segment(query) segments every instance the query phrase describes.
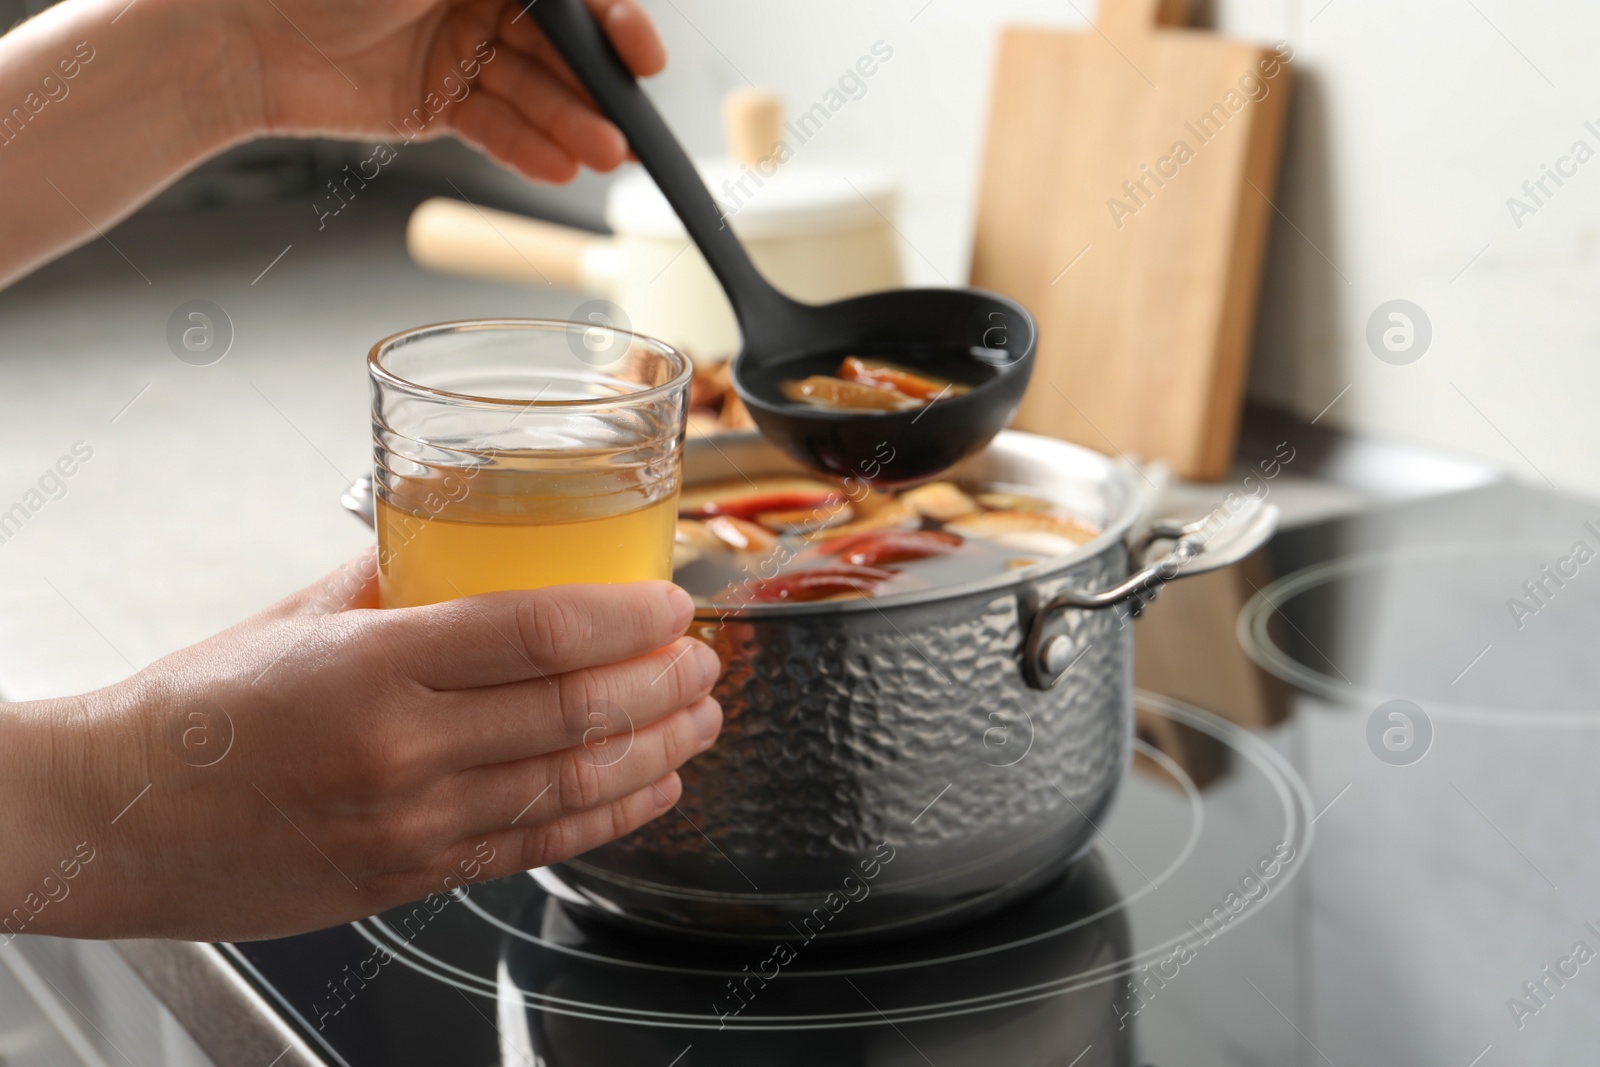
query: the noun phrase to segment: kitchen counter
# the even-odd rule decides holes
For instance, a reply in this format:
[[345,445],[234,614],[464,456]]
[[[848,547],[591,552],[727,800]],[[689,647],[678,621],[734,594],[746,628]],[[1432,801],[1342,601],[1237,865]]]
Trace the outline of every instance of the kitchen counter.
[[[583,296],[433,275],[413,266],[403,252],[403,222],[418,194],[394,187],[357,200],[319,232],[310,203],[284,203],[140,217],[78,251],[0,294],[0,514],[20,503],[29,514],[0,544],[0,694],[11,701],[61,695],[108,684],[162,656],[229,625],[328,572],[370,542],[371,534],[338,507],[339,492],[370,465],[365,354],[376,339],[417,323],[492,315],[567,317]],[[1482,484],[1499,476],[1490,468],[1408,449],[1301,434],[1314,442],[1270,483],[1289,525],[1366,507],[1377,501]],[[253,995],[235,974],[232,986],[204,976],[206,949],[197,945],[166,956],[148,942],[126,953],[167,999],[182,1000],[185,1024],[227,1021]],[[182,361],[168,345],[168,320],[182,304],[207,300],[224,309],[235,336],[225,358],[206,367]],[[0,954],[14,972],[19,945],[36,970],[111,967],[107,948],[24,938]],[[1232,488],[1271,454],[1279,425],[1269,412],[1252,412]],[[91,1020],[76,1039],[111,1061],[119,1057],[95,1039],[96,997],[73,997],[53,981],[29,990],[39,996],[51,985],[78,1012],[61,1012],[55,1027]],[[1166,510],[1199,514],[1220,499],[1227,486],[1173,486]],[[181,1038],[167,1035],[167,1063],[205,1063]],[[275,1051],[281,1036],[263,1021],[245,1047]],[[73,474],[58,481],[45,475],[65,456]]]

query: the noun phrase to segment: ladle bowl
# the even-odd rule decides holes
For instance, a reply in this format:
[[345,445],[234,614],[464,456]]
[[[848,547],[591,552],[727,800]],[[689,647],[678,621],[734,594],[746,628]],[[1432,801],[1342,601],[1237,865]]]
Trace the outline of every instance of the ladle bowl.
[[[799,307],[798,321],[779,337],[758,336],[773,347],[754,353],[749,342],[733,369],[733,385],[762,432],[796,460],[835,475],[885,485],[911,483],[936,475],[985,446],[1011,420],[1028,382],[1034,351],[1034,323],[1022,307],[1004,298],[972,290],[910,289],[871,294],[820,307]],[[945,397],[919,409],[863,415],[796,404],[781,393],[782,382],[818,374],[834,374],[845,355],[881,358],[973,387],[970,392]]]
[[[1007,424],[1019,405],[1032,370],[1037,332],[1030,313],[1010,299],[977,290],[913,289],[876,293],[821,306],[801,304],[776,290],[754,266],[685,153],[581,0],[525,0],[526,8],[606,116],[616,124],[679,218],[728,296],[743,337],[733,368],[732,383],[763,434],[797,461],[814,469],[885,486],[924,481],[984,447]],[[844,356],[886,358],[909,369],[967,385],[969,390],[902,412],[832,410],[787,399],[782,390],[783,381],[836,372]]]

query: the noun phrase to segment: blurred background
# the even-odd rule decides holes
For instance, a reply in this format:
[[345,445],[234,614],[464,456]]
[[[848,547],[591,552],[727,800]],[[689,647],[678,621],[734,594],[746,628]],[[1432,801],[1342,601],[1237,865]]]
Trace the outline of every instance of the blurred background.
[[[1600,371],[1590,354],[1597,332],[1589,293],[1600,248],[1593,175],[1583,171],[1518,223],[1506,203],[1521,190],[1581,138],[1600,144],[1583,126],[1600,111],[1583,103],[1593,94],[1592,15],[1579,4],[1562,11],[1499,0],[1420,0],[1400,5],[1354,0],[1218,0],[1200,5],[1194,20],[1230,35],[1293,46],[1295,79],[1249,379],[1249,397],[1312,419],[1348,384],[1350,390],[1324,417],[1333,426],[1443,446],[1567,488],[1600,491],[1593,455],[1600,425],[1588,415]],[[758,6],[715,0],[644,0],[669,44],[670,66],[648,89],[692,151],[709,156],[723,152],[719,100],[729,90],[752,83],[778,91],[792,114],[812,105],[878,40],[893,47],[893,59],[803,148],[808,162],[888,169],[900,179],[903,268],[913,283],[963,282],[967,275],[996,36],[1003,23],[1084,29],[1095,12],[1092,1],[883,0]],[[215,212],[228,204],[299,201],[306,220],[314,217],[306,197],[370,147],[274,142],[244,147],[208,165],[152,204],[146,212]],[[447,178],[476,201],[599,228],[607,178],[587,174],[567,189],[532,188],[450,142],[409,146],[382,184],[453,195]],[[1363,332],[1374,307],[1403,298],[1424,308],[1434,328],[1432,354],[1414,365],[1393,367],[1372,359]],[[3,0],[0,21],[7,26],[42,4]],[[317,239],[330,246],[354,238],[343,220]]]

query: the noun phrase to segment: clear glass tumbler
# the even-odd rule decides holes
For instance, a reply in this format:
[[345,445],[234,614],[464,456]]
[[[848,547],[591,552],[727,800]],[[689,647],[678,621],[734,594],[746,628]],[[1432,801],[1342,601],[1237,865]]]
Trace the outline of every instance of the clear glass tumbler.
[[562,584],[670,578],[691,368],[686,357],[659,341],[607,327],[548,320],[503,319],[445,323],[413,329],[383,339],[369,353],[381,604],[385,607],[415,606],[491,591]]

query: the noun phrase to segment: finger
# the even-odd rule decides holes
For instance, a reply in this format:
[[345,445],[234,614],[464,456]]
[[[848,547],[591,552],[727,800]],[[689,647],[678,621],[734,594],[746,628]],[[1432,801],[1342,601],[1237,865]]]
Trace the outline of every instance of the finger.
[[504,165],[532,179],[557,183],[569,182],[578,172],[578,163],[572,156],[543,133],[530,125],[509,103],[487,92],[477,92],[468,96],[447,112],[448,122],[462,140]]
[[[632,0],[586,0],[592,15],[605,31],[630,72],[637,77],[646,77],[659,73],[666,65],[666,53],[651,18]],[[533,19],[514,6],[507,9],[499,25],[499,38],[513,48],[548,66],[565,82],[576,89],[582,85],[563,58],[541,31]]]
[[664,68],[666,61],[665,49],[651,19],[633,0],[587,0],[587,7],[604,30],[627,67],[637,77],[647,77],[658,73]]
[[502,61],[483,68],[481,85],[484,89],[508,102],[530,123],[541,130],[556,144],[583,164],[600,171],[610,171],[626,158],[627,143],[620,131],[543,66],[537,65],[520,54],[507,49]]
[[605,585],[573,585],[490,593],[421,607],[392,609],[379,615],[374,625],[402,669],[415,681],[439,690],[472,688],[554,676],[577,670],[631,659],[667,645],[683,633],[693,615],[693,603],[686,592],[664,580]]
[[542,66],[589,106],[598,110],[587,90],[536,24],[518,5],[514,4],[506,8],[501,18],[498,30],[499,41],[518,53]]
[[456,770],[523,759],[578,746],[588,746],[597,757],[609,738],[627,736],[708,695],[721,670],[717,655],[700,641],[684,637],[655,652],[617,664],[570,672],[544,679],[442,693],[443,702],[429,707],[426,713],[441,737],[435,751],[443,766]]
[[675,772],[604,807],[566,817],[538,826],[516,827],[480,835],[470,835],[447,852],[448,862],[440,869],[456,870],[462,856],[488,854],[491,858],[483,863],[475,880],[502,877],[514,871],[525,871],[559,862],[624,836],[670,810],[682,794],[682,781]]
[[450,829],[460,834],[480,834],[519,825],[538,825],[604,807],[662,778],[714,744],[722,724],[722,711],[715,701],[706,697],[652,725],[599,746],[581,745],[547,756],[464,771],[452,780],[436,810],[452,812],[465,819]]

